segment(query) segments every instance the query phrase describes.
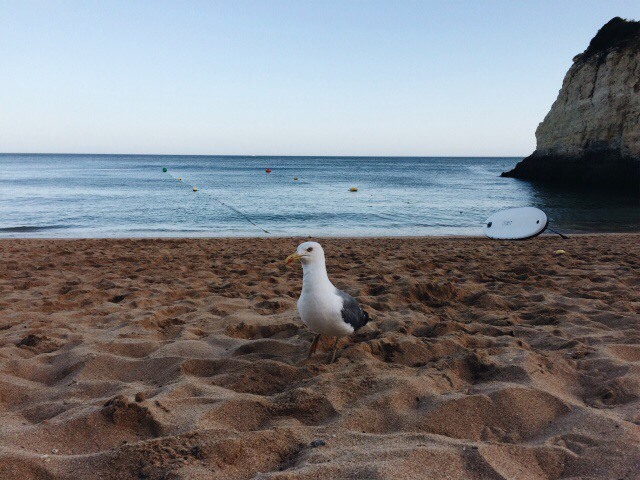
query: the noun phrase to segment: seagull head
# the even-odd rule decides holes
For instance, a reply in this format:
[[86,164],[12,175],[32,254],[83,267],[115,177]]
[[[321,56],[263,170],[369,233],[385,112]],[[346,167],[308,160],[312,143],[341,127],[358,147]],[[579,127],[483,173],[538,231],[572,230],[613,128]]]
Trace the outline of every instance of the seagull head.
[[316,242],[304,242],[298,246],[296,252],[286,258],[285,263],[290,264],[296,260],[300,260],[303,266],[317,264],[324,264],[325,259],[324,252],[320,244]]

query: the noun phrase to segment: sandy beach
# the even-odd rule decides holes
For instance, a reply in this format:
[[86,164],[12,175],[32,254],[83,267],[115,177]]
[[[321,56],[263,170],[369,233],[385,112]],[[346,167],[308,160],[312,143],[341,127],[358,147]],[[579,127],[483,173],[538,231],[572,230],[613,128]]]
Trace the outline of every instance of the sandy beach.
[[524,242],[500,242],[477,238],[375,238],[323,240],[329,274],[336,286],[356,296],[374,321],[351,337],[340,341],[336,363],[326,364],[332,339],[324,339],[316,356],[305,359],[313,335],[301,324],[295,307],[302,281],[300,265],[284,266],[284,258],[294,251],[301,239],[2,240],[0,248],[0,478],[5,479],[178,479],[525,479],[640,478],[640,235],[545,236]]

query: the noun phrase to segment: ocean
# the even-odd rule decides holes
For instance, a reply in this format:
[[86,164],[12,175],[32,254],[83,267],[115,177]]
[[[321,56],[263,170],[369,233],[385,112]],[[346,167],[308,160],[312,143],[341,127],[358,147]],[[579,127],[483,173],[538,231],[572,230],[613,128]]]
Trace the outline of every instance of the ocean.
[[637,197],[632,194],[544,187],[519,180],[499,177],[500,173],[513,167],[522,158],[438,157],[434,158],[206,156],[14,154],[0,154],[0,238],[53,237],[75,238],[112,237],[369,236],[480,235],[484,221],[492,212],[509,207],[535,206],[548,213],[551,228],[567,233],[640,231],[640,205]]

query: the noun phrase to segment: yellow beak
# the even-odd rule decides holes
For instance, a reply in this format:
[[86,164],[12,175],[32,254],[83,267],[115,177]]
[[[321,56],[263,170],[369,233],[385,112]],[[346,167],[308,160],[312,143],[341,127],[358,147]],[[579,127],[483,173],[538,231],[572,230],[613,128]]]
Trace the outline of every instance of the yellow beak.
[[301,255],[297,253],[295,253],[288,256],[285,261],[285,264],[289,264],[296,260],[300,259],[301,257]]

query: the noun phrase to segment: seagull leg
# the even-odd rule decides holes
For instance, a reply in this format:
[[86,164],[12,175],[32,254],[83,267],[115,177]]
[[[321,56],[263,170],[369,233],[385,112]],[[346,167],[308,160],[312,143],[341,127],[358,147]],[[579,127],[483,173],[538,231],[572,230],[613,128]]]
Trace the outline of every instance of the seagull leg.
[[332,359],[331,360],[330,364],[332,364],[334,362],[336,354],[338,341],[339,341],[339,337],[336,337],[334,344],[333,351]]
[[310,358],[315,352],[321,335],[317,333],[312,342],[308,353],[308,357],[306,358]]

